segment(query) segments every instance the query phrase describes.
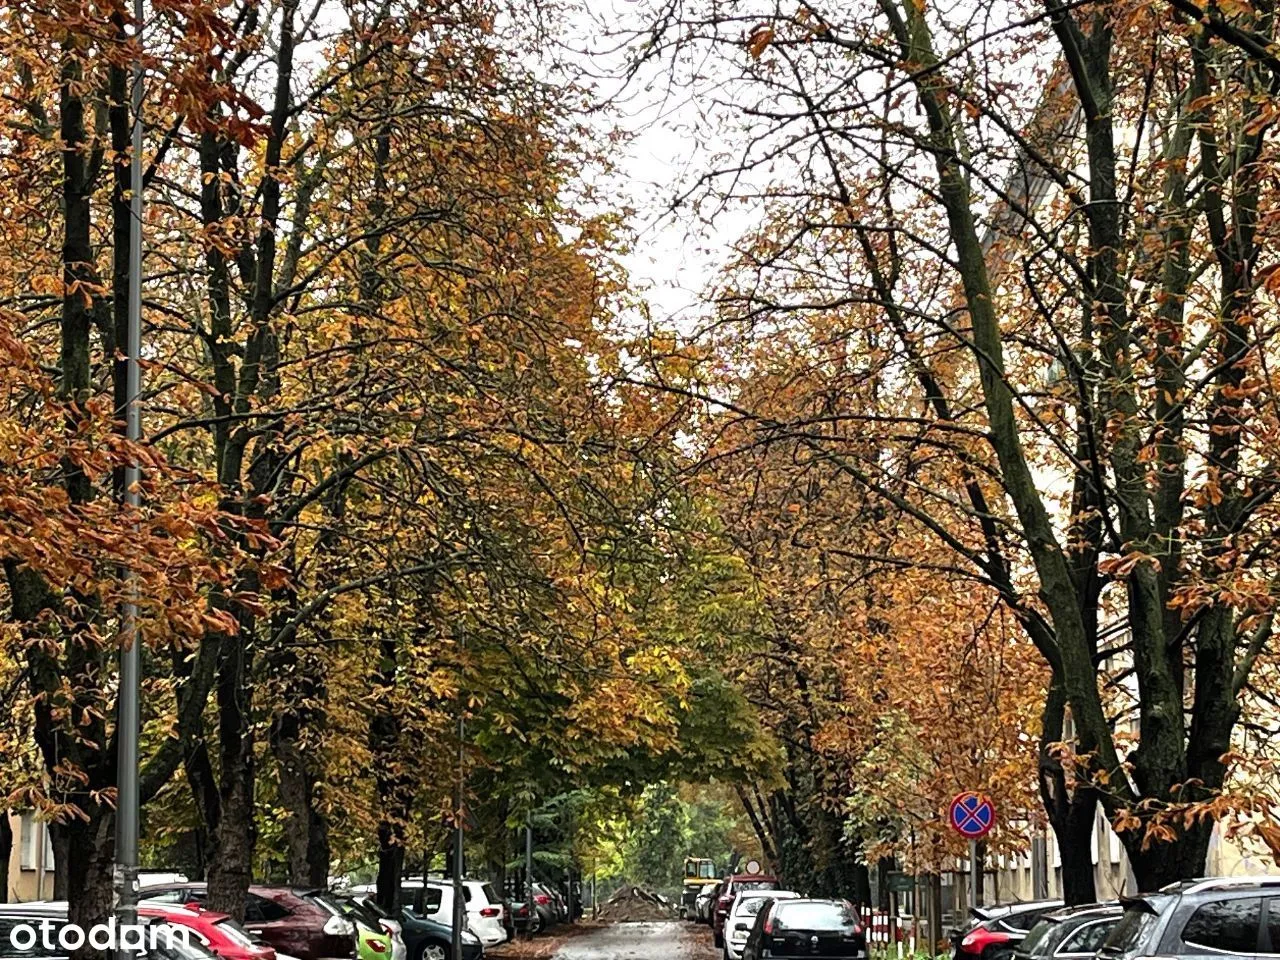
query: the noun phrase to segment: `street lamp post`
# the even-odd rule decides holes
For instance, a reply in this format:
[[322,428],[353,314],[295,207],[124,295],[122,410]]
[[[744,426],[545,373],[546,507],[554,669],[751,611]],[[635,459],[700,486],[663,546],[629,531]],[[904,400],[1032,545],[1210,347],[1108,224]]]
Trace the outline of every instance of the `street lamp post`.
[[[135,599],[136,581],[133,572],[126,569],[127,599],[121,610],[121,642],[117,704],[117,798],[115,860],[112,883],[119,924],[136,924],[139,821],[139,796],[138,773],[140,640]],[[134,0],[133,8],[135,52],[132,73],[131,107],[133,116],[130,168],[130,231],[127,324],[125,343],[126,410],[126,438],[134,444],[141,439],[139,361],[141,346],[143,174],[142,169],[143,137],[143,68],[141,51],[144,16],[143,0]],[[124,503],[134,511],[140,506],[139,467],[132,457],[125,471]]]
[[527,929],[528,938],[532,940],[533,932],[533,918],[536,913],[533,890],[533,845],[531,824],[527,819],[525,831],[525,870],[526,904],[528,912]]
[[465,790],[465,719],[464,700],[459,689],[457,731],[458,739],[457,772],[455,799],[455,821],[453,843],[453,869],[452,954],[453,958],[462,958],[462,933],[465,923],[465,904],[463,890],[464,835],[464,819],[463,810]]

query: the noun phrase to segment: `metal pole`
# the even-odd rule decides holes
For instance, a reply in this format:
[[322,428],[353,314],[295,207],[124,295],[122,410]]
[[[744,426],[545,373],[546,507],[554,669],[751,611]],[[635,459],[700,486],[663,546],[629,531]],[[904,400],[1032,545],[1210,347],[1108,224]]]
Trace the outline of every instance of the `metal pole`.
[[535,907],[533,888],[533,845],[531,825],[527,820],[525,834],[525,873],[526,901],[529,911],[527,930],[528,936],[531,940],[533,935],[534,917],[536,912]]
[[969,843],[970,863],[970,881],[971,907],[981,906],[983,902],[983,868],[978,856],[978,841],[971,839]]
[[464,822],[463,807],[464,799],[465,727],[464,700],[459,690],[457,777],[455,803],[455,822],[453,852],[453,881],[452,958],[462,958],[462,934],[466,916],[462,880],[464,868]]
[[[121,615],[121,644],[117,706],[117,800],[115,858],[113,882],[118,924],[136,924],[139,817],[138,766],[139,712],[139,635],[136,604],[132,598],[137,588],[132,571],[125,571],[129,584]],[[133,8],[135,52],[131,94],[133,121],[130,172],[130,232],[127,329],[125,346],[126,386],[126,439],[135,443],[140,440],[140,376],[143,227],[143,68],[141,50],[144,15],[143,0],[134,0]],[[131,510],[140,506],[139,468],[135,460],[126,467],[124,502]]]

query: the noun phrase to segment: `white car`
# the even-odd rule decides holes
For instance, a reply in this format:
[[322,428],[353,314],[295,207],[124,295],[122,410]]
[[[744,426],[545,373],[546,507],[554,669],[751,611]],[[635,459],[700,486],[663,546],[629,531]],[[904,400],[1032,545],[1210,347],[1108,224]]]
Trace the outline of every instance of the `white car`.
[[[488,882],[476,880],[462,880],[468,930],[480,940],[486,949],[507,941],[507,934],[503,919],[504,905]],[[401,902],[428,919],[447,925],[452,925],[453,897],[453,884],[452,880],[430,877],[424,882],[419,879],[405,879],[401,881]],[[352,888],[353,894],[371,897],[375,891],[374,885],[359,885]],[[417,906],[420,892],[422,897],[420,911]]]
[[767,890],[745,890],[734,899],[724,923],[724,957],[728,960],[741,960],[749,933],[761,908],[770,901],[782,899],[797,899],[801,896],[793,891]]
[[[462,880],[462,888],[469,929],[480,939],[486,949],[506,942],[507,936],[503,920],[503,904],[489,883],[476,880]],[[433,920],[448,925],[452,923],[454,886],[452,880],[430,878],[425,882],[423,914]],[[421,888],[421,882],[406,881],[401,888],[408,890],[412,885]]]

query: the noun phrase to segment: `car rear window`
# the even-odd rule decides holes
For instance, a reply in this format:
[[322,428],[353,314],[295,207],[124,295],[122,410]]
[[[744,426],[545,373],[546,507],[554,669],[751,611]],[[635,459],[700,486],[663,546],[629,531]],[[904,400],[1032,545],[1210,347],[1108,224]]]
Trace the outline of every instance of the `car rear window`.
[[745,898],[740,902],[737,913],[741,916],[756,916],[764,905],[771,901],[771,897],[761,897],[755,897]]
[[848,907],[839,903],[791,903],[779,902],[774,915],[775,926],[783,929],[802,930],[834,930],[843,929],[854,925],[856,921]]
[[499,901],[499,898],[491,884],[485,883],[480,887],[488,903],[495,904]]
[[770,890],[777,889],[778,886],[776,881],[768,880],[746,880],[734,882],[734,891],[761,890]]
[[1138,906],[1127,909],[1104,943],[1098,955],[1110,957],[1126,957],[1136,955],[1141,950],[1148,931],[1155,926],[1158,920],[1158,914]]
[[1000,921],[1009,928],[1020,931],[1030,931],[1051,908],[1047,907],[1042,909],[1024,911],[1011,914]]

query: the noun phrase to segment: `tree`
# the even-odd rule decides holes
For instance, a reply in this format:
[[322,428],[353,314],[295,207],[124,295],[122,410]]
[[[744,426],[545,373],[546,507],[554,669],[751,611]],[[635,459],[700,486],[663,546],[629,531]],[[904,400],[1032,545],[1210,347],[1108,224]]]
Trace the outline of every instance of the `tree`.
[[[915,519],[965,570],[999,595],[1051,670],[1041,726],[1041,791],[1062,851],[1078,850],[1098,799],[1116,825],[1143,889],[1201,872],[1243,695],[1271,635],[1274,410],[1268,373],[1274,346],[1265,272],[1257,266],[1269,242],[1270,91],[1276,64],[1266,51],[1272,24],[1254,8],[1205,9],[1193,4],[1025,5],[991,30],[959,12],[884,0],[841,10],[808,3],[793,13],[747,4],[701,8],[659,3],[647,57],[700,42],[725,52],[744,145],[736,162],[702,178],[706,193],[752,196],[768,212],[721,289],[718,331],[733,350],[732,323],[745,342],[848,343],[851,382],[872,390],[835,418],[855,431],[857,446],[822,435],[823,419],[775,419],[739,405],[710,382],[703,395],[757,425],[765,442],[799,440],[846,482]],[[1093,895],[1082,864],[1066,871],[1072,901]],[[1058,741],[1070,742],[1077,781],[1064,770]],[[1131,745],[1118,718],[1131,716],[1137,732]]]

